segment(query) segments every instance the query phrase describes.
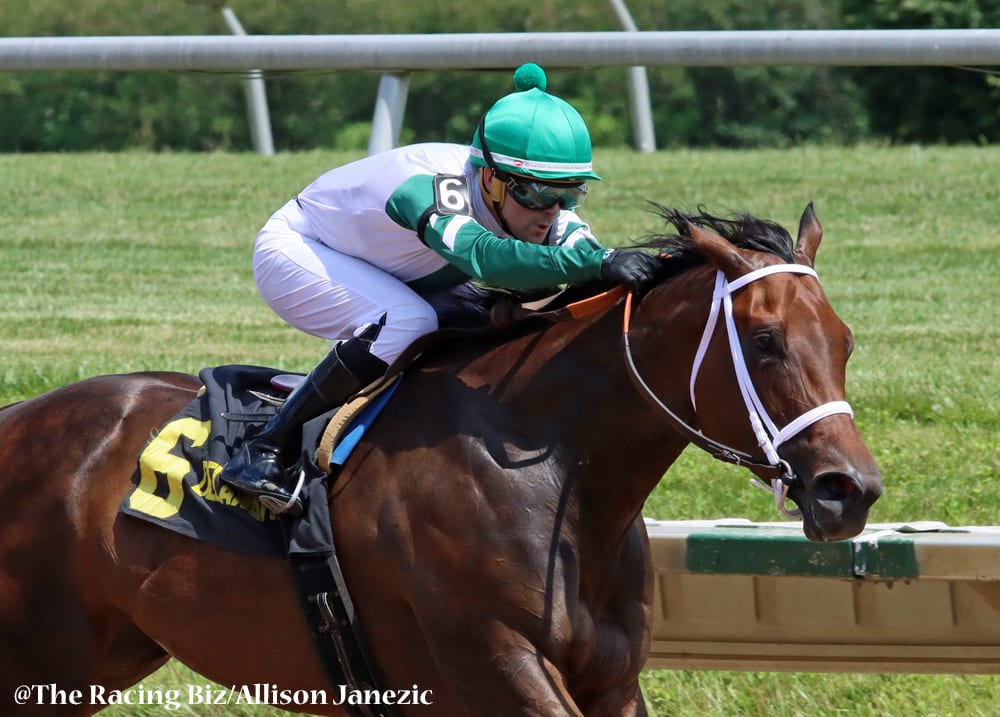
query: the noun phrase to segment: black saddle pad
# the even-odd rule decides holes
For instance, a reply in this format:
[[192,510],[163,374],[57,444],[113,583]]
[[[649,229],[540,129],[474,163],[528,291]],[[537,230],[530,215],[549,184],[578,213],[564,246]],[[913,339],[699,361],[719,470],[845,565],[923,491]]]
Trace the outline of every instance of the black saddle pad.
[[271,387],[271,379],[283,371],[257,366],[232,365],[203,369],[198,376],[206,388],[154,435],[139,456],[133,487],[121,504],[121,512],[184,535],[239,552],[277,557],[289,555],[329,555],[334,551],[327,500],[327,474],[313,462],[313,453],[331,413],[308,422],[301,430],[301,441],[292,441],[285,457],[287,465],[299,464],[305,473],[304,499],[306,512],[300,517],[277,516],[264,509],[256,499],[239,494],[220,481],[219,472],[243,441],[255,434],[278,409],[285,394]]

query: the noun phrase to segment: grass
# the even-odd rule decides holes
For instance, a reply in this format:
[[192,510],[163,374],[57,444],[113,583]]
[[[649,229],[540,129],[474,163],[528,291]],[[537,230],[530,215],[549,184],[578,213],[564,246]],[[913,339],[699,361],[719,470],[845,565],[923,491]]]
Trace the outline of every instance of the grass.
[[[640,156],[628,151],[599,151],[596,160],[605,181],[595,186],[584,213],[608,244],[620,244],[661,227],[643,200],[692,209],[700,203],[716,213],[742,208],[794,229],[805,204],[813,199],[826,232],[816,265],[832,302],[856,333],[857,347],[849,369],[849,399],[885,477],[887,491],[870,516],[876,522],[934,519],[954,524],[1000,524],[1000,379],[997,277],[1000,273],[1000,147],[865,147],[845,149],[812,147],[781,151],[682,151]],[[1,155],[0,163],[0,405],[88,376],[143,369],[197,370],[208,365],[243,361],[307,371],[323,353],[324,344],[282,324],[256,295],[249,266],[253,236],[272,210],[325,169],[354,156],[314,151],[295,155],[171,154]],[[843,675],[654,671],[643,678],[654,715],[911,715],[999,715],[1000,691],[989,676]],[[737,516],[758,520],[776,519],[768,497],[746,488],[746,473],[688,449],[648,500],[646,515],[667,519]],[[206,681],[173,662],[142,682],[147,689],[183,689]],[[185,704],[176,714],[270,717],[287,714],[273,708],[216,708]],[[163,707],[123,706],[107,710],[112,717],[163,714]]]

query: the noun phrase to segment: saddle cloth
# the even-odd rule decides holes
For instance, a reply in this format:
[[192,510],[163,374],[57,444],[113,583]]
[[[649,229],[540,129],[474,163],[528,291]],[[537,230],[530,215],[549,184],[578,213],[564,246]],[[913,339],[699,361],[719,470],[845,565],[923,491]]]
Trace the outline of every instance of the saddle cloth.
[[[326,430],[334,410],[303,425],[300,441],[292,440],[284,453],[286,465],[298,464],[305,477],[302,495],[306,508],[302,517],[278,516],[264,509],[256,499],[238,493],[220,480],[219,472],[243,441],[254,435],[278,410],[287,393],[272,387],[272,379],[282,373],[266,367],[231,365],[203,369],[198,375],[204,386],[197,396],[153,436],[140,454],[132,488],[121,503],[120,512],[190,537],[243,553],[280,557],[291,555],[330,555],[334,549],[327,502],[328,470],[342,464],[388,400],[399,381],[388,382],[372,401],[350,401],[351,415],[336,422],[334,430]],[[322,466],[317,461],[317,446],[321,446]],[[341,434],[347,438],[334,447]]]

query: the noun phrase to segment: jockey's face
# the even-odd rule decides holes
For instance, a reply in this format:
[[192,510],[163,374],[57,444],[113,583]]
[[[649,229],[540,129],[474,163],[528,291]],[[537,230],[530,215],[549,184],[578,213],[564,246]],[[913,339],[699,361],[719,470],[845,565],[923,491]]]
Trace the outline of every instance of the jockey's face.
[[500,209],[513,235],[520,240],[532,243],[540,243],[544,241],[560,210],[557,203],[546,209],[527,209],[516,202],[508,193]]
[[[529,209],[522,206],[505,192],[503,201],[500,208],[500,213],[515,238],[530,243],[542,243],[545,239],[560,210],[560,205],[556,203],[546,209]],[[490,170],[485,170],[484,175],[484,188],[489,195],[492,182],[497,181]],[[491,211],[495,211],[491,205]]]

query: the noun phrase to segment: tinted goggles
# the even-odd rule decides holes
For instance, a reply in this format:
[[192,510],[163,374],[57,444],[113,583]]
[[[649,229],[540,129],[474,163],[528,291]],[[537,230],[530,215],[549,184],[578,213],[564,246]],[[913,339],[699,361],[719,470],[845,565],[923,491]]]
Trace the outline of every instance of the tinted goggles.
[[552,184],[504,173],[497,173],[497,178],[502,180],[506,186],[508,194],[521,206],[533,210],[546,210],[558,203],[561,209],[573,209],[581,205],[584,201],[588,192],[587,182],[572,184]]

